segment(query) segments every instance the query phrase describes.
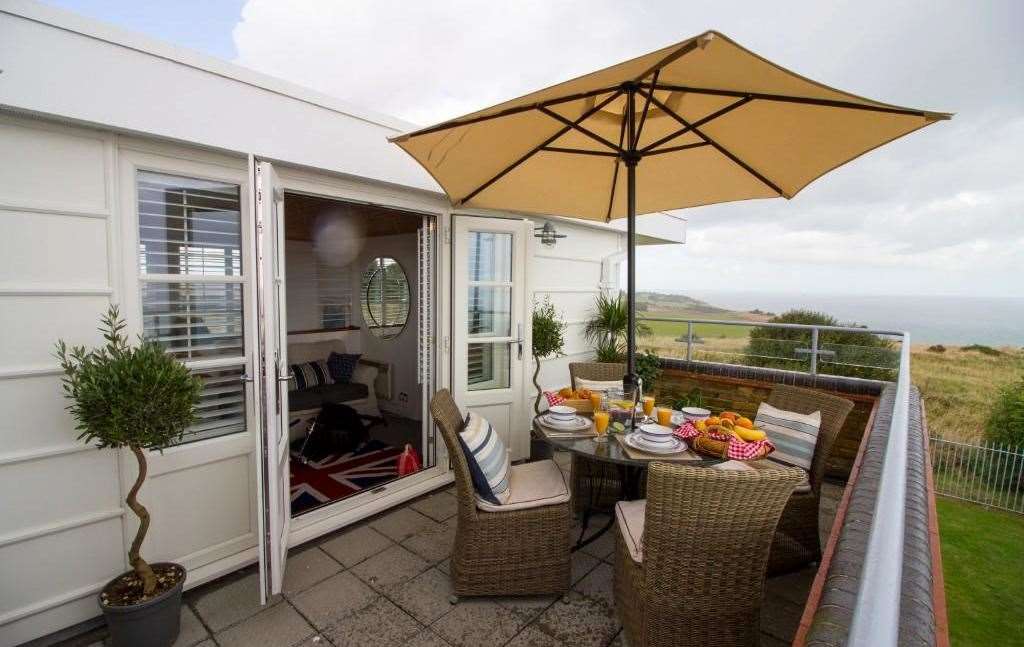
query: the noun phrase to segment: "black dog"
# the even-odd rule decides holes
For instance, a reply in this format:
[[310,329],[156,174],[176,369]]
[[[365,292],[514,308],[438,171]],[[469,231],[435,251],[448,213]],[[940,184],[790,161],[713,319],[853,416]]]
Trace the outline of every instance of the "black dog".
[[317,462],[332,454],[345,454],[356,450],[369,439],[368,426],[364,424],[362,416],[353,408],[347,405],[338,403],[325,403],[304,439],[295,441],[292,446],[299,454],[300,460]]

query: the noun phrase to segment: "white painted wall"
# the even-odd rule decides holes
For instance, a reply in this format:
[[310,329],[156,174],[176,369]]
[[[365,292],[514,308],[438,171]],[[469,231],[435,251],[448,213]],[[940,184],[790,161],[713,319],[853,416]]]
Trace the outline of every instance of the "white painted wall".
[[[569,385],[568,363],[593,360],[593,349],[585,340],[582,333],[586,319],[591,311],[596,297],[603,290],[614,292],[618,290],[618,266],[624,258],[625,242],[623,234],[609,229],[603,230],[573,223],[562,218],[552,221],[559,232],[568,235],[551,247],[543,246],[536,237],[532,240],[529,278],[531,303],[539,303],[549,298],[566,323],[564,356],[541,360],[539,382],[544,390],[556,389]],[[531,360],[526,367],[527,396],[531,407],[536,391],[532,384],[534,365]],[[536,227],[542,227],[546,220],[542,218],[533,218]]]

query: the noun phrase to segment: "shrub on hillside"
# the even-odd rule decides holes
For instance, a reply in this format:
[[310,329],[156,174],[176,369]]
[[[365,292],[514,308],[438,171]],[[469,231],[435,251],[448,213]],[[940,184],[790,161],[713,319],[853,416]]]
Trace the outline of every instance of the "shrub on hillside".
[[[890,380],[894,379],[900,355],[891,342],[868,332],[846,331],[821,331],[818,340],[819,350],[832,352],[835,356],[819,355],[818,373],[853,377]],[[809,369],[809,354],[797,350],[810,348],[811,331],[802,329],[756,327],[751,330],[743,361],[746,365],[804,371]],[[824,313],[801,309],[792,309],[769,319],[767,323],[782,323],[827,326],[864,327],[854,323],[841,323],[833,317]]]
[[986,424],[985,432],[986,438],[990,442],[1024,448],[1024,375],[1019,380],[1004,387],[1000,391]]
[[940,344],[935,344],[937,345],[932,345],[927,348],[927,351],[935,353],[943,353],[947,350],[945,346]]
[[971,344],[962,348],[961,350],[978,352],[985,355],[992,356],[998,356],[1002,355],[1001,351],[986,345],[978,344]]

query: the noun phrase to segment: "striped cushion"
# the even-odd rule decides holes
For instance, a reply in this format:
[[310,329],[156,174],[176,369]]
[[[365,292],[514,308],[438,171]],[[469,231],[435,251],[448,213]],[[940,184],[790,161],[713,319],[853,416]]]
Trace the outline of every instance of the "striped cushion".
[[776,451],[768,457],[774,461],[803,468],[809,472],[812,463],[821,421],[821,411],[810,414],[801,414],[776,408],[766,403],[760,403],[755,422],[756,426],[766,432],[768,439],[775,445]]
[[335,382],[330,373],[326,360],[317,360],[317,361],[290,365],[293,376],[288,380],[288,387],[289,391],[304,389],[317,386],[334,384]]
[[501,505],[509,502],[510,496],[510,457],[501,439],[488,421],[474,412],[470,412],[467,416],[465,425],[459,434],[459,440],[468,463],[477,497],[494,505]]

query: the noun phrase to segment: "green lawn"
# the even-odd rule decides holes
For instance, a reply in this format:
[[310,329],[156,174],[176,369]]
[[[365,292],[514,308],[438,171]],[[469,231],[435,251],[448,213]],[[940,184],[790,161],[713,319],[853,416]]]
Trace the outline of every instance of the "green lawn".
[[987,509],[977,505],[939,498],[937,503],[951,642],[954,647],[998,645],[1024,645],[1024,516]]
[[[694,336],[705,339],[716,338],[744,338],[748,336],[751,326],[737,326],[722,324],[694,324],[693,329]],[[676,337],[685,336],[687,331],[687,324],[683,323],[660,321],[644,321],[643,315],[638,318],[652,328],[652,334],[656,336],[669,336]]]

